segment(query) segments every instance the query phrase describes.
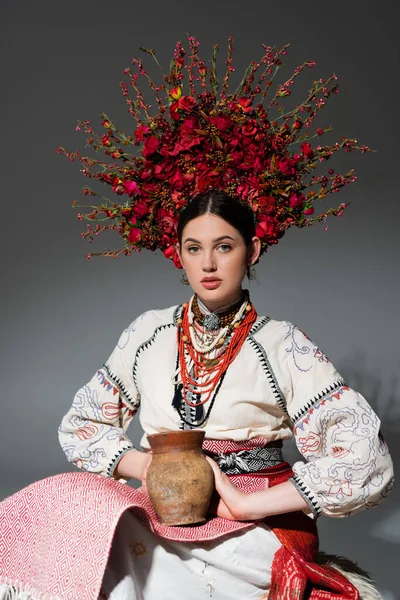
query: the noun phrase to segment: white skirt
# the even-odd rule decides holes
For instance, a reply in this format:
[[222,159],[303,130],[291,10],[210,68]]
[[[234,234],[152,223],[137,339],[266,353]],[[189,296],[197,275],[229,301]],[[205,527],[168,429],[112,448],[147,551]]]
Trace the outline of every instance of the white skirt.
[[259,599],[268,593],[270,585],[272,561],[275,553],[281,546],[274,533],[266,526],[262,524],[250,528],[212,541],[198,543],[172,542],[160,538],[143,526],[131,512],[127,511],[122,517],[117,528],[102,585],[100,600],[129,600],[198,600],[208,598],[215,600],[244,600]]

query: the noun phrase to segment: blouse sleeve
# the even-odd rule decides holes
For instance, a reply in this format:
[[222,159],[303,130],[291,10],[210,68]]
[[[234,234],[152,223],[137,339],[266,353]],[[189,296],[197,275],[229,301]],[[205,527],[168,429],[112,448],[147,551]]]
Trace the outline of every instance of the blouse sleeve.
[[69,461],[82,469],[110,477],[114,474],[115,467],[124,454],[135,447],[125,433],[140,405],[140,395],[135,384],[132,371],[133,361],[138,344],[137,337],[137,323],[143,316],[136,320],[122,333],[116,346],[108,360],[94,375],[91,380],[76,393],[71,407],[62,420],[59,430],[59,442]]
[[297,462],[293,465],[294,476],[291,480],[307,502],[315,516],[322,514],[334,517],[344,517],[380,503],[389,492],[393,484],[393,464],[386,444],[380,431],[380,420],[362,395],[348,386],[322,351],[298,328],[288,322],[284,350],[291,379],[287,400],[287,409],[292,422],[297,447],[305,460]]

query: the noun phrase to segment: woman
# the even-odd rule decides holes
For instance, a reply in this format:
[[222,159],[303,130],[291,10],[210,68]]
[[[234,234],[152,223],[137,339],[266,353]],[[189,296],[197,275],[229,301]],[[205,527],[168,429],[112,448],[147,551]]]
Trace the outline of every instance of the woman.
[[[114,352],[101,370],[78,393],[60,428],[60,442],[69,460],[82,468],[118,479],[138,479],[144,484],[151,457],[146,435],[158,432],[199,426],[206,431],[205,450],[212,440],[230,440],[250,451],[220,453],[218,459],[223,469],[235,475],[281,465],[280,445],[294,434],[297,444],[306,461],[295,463],[291,479],[269,488],[265,477],[258,480],[259,491],[244,493],[209,459],[215,474],[216,486],[221,498],[215,510],[218,516],[242,522],[299,511],[315,517],[322,514],[339,518],[379,503],[386,494],[393,476],[392,465],[387,448],[379,432],[379,420],[363,397],[349,388],[322,352],[301,332],[289,323],[257,316],[234,359],[211,387],[199,388],[199,399],[210,398],[203,404],[185,403],[182,392],[176,403],[176,389],[184,378],[181,370],[176,374],[178,329],[184,307],[146,312],[123,333]],[[126,513],[119,527],[102,587],[104,597],[117,598],[175,598],[201,598],[207,593],[216,598],[259,598],[269,590],[273,557],[281,544],[269,527],[260,523],[212,542],[196,543],[164,541],[140,525],[133,513]],[[191,342],[211,347],[220,334],[221,328],[206,329],[204,319],[216,315],[231,322],[249,299],[241,285],[248,269],[257,262],[260,248],[251,211],[222,192],[213,191],[196,196],[182,214],[178,230],[180,259],[195,295],[186,308],[194,324]],[[141,443],[145,452],[134,449],[125,431],[140,404],[140,420],[144,433]],[[210,359],[218,358],[240,330],[240,326],[226,335],[224,344],[208,352],[199,350],[198,355]],[[120,410],[115,411],[115,391],[113,385],[118,389]],[[200,382],[207,381],[207,373],[203,373]]]
[[[271,121],[265,108],[253,100],[260,93],[264,99],[285,49],[266,47],[263,59],[253,65],[234,94],[227,94],[232,52],[230,39],[227,74],[218,98],[214,60],[208,77],[206,63],[198,58],[196,39],[190,37],[191,54],[186,68],[184,47],[178,42],[165,86],[150,85],[157,98],[159,113],[152,117],[138,87],[138,76],[149,78],[140,60],[134,59],[139,74],[126,70],[138,99],[131,101],[126,84],[121,85],[131,115],[138,121],[134,140],[118,131],[104,115],[105,136],[95,137],[88,122],[81,123],[96,151],[103,147],[112,164],[64,152],[82,163],[84,174],[111,186],[122,202],[103,203],[85,216],[91,222],[112,219],[112,226],[88,225],[88,239],[107,228],[118,229],[125,241],[125,248],[105,255],[159,248],[183,268],[194,295],[185,305],[145,312],[124,331],[109,359],[78,392],[60,427],[60,441],[69,461],[89,473],[64,474],[35,483],[2,503],[0,517],[7,541],[0,569],[0,583],[7,598],[94,600],[98,598],[188,599],[284,598],[359,598],[356,588],[336,570],[318,564],[315,519],[321,514],[338,518],[379,503],[390,489],[393,477],[392,461],[379,431],[380,421],[362,396],[348,387],[321,350],[293,325],[258,315],[241,283],[261,254],[292,226],[303,227],[343,212],[344,204],[310,220],[313,200],[354,181],[352,171],[342,177],[332,171],[307,183],[303,179],[339,148],[367,150],[346,137],[337,145],[311,147],[309,140],[324,133],[322,129],[299,136],[300,151],[292,153],[298,131],[309,128],[316,114],[336,88],[334,77],[316,82],[305,103]],[[205,524],[193,527],[166,527],[158,521],[145,490],[146,475],[151,459],[147,435],[162,431],[193,428],[205,429],[204,450],[213,469],[218,497]],[[282,460],[281,443],[294,435],[303,459],[290,467]],[[143,451],[135,449],[126,432],[140,405]],[[288,95],[290,82],[278,88],[270,107]],[[130,156],[125,147],[143,144],[141,156]],[[132,478],[143,482],[137,491],[120,483]],[[183,95],[183,71],[187,68],[190,94]],[[160,97],[160,90],[167,90],[167,105]],[[262,70],[258,85],[254,74],[260,66]],[[194,80],[200,82],[201,93],[196,95]],[[308,188],[320,184],[319,196]],[[314,64],[306,61],[298,72]],[[95,195],[88,187],[84,194]]]

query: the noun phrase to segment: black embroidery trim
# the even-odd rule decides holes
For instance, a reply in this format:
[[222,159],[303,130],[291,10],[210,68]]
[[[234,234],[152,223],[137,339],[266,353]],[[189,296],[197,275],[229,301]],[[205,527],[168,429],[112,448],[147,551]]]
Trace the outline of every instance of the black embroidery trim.
[[178,305],[174,311],[173,316],[173,321],[175,326],[179,325],[177,323],[178,318],[182,315],[181,314],[183,309],[183,305]]
[[311,492],[297,475],[294,475],[289,479],[296,488],[302,496],[309,506],[312,512],[317,519],[322,513],[321,509]]
[[261,316],[259,320],[256,320],[255,324],[252,327],[249,333],[249,335],[253,335],[257,332],[268,323],[271,319],[270,317]]
[[138,395],[136,401],[131,397],[122,381],[113,373],[106,362],[103,366],[106,373],[109,378],[115,385],[118,389],[121,394],[130,406],[134,409],[138,409],[140,405],[140,395]]
[[322,400],[336,390],[340,388],[345,385],[346,385],[344,379],[340,379],[335,382],[308,401],[306,405],[301,409],[300,409],[298,413],[294,415],[292,419],[293,423],[295,423],[306,414],[309,410],[311,408],[318,402]]
[[136,352],[132,370],[133,379],[136,387],[138,388],[136,374],[138,364],[138,360],[141,353],[150,346],[152,345],[158,333],[163,330],[171,327],[175,327],[175,323],[168,323],[157,327],[150,338],[141,344],[138,348]]
[[276,400],[279,406],[284,413],[289,416],[286,405],[286,401],[284,396],[281,390],[264,348],[263,346],[256,341],[253,336],[249,335],[246,339],[252,346],[256,352],[258,356],[264,371],[266,374],[273,393]]
[[117,464],[122,457],[124,455],[129,451],[135,448],[134,447],[129,441],[129,447],[124,447],[126,448],[121,449],[115,454],[106,470],[106,474],[108,477],[112,477]]

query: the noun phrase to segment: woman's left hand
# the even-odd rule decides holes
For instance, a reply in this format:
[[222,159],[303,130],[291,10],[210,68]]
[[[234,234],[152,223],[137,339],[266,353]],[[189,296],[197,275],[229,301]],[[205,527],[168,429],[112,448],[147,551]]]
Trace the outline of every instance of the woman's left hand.
[[234,485],[226,474],[222,473],[215,461],[206,456],[209,463],[213,470],[215,479],[215,487],[221,498],[220,503],[217,508],[217,514],[226,518],[241,521],[256,521],[262,519],[268,516],[303,510],[308,514],[310,511],[310,507],[296,488],[290,481],[286,481],[265,489],[248,494],[241,491]]
[[231,481],[227,475],[222,472],[214,460],[206,456],[207,459],[214,472],[215,483],[215,487],[220,497],[220,500],[216,508],[216,514],[218,516],[232,520],[247,520],[251,517],[246,516],[246,507],[248,499],[248,495],[238,489]]

